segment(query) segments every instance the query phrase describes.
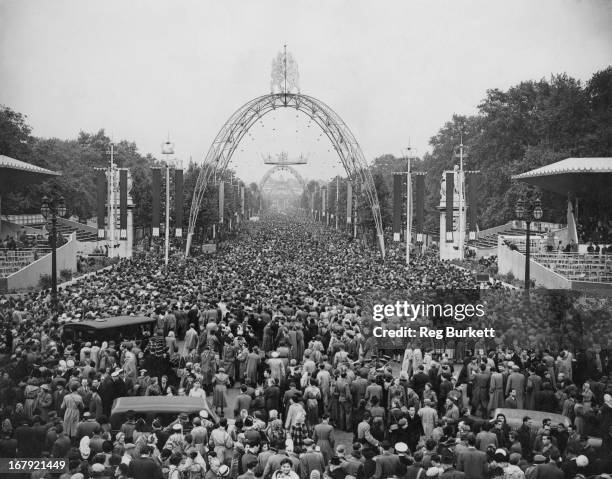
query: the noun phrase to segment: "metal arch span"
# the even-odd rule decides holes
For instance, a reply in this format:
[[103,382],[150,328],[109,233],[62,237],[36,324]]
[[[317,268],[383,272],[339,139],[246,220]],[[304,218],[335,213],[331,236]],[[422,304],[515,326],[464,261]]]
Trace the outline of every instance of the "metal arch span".
[[298,171],[294,168],[290,166],[286,165],[276,165],[269,169],[264,175],[261,180],[259,184],[259,191],[262,192],[264,187],[271,176],[275,173],[279,171],[289,171],[295,178],[303,189],[306,189],[306,184],[303,178]]
[[372,210],[382,255],[384,259],[385,251],[380,207],[373,179],[360,146],[348,127],[336,112],[323,102],[308,95],[288,93],[273,93],[253,99],[235,111],[219,131],[208,151],[200,170],[194,191],[190,213],[186,249],[186,256],[189,252],[192,238],[201,203],[208,184],[215,174],[223,173],[241,140],[255,122],[271,111],[281,108],[295,108],[310,117],[322,130],[331,141],[349,178],[354,185],[361,184],[361,194],[365,194]]

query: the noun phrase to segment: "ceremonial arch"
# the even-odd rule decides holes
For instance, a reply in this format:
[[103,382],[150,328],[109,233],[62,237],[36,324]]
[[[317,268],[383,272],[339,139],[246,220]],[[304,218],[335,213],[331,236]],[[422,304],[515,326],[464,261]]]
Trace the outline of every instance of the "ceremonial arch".
[[[186,255],[189,254],[192,238],[203,197],[209,182],[215,177],[223,173],[243,137],[256,122],[268,113],[280,108],[293,108],[308,116],[317,124],[330,140],[353,186],[360,185],[361,194],[365,195],[372,211],[382,256],[384,257],[385,251],[380,207],[373,179],[360,146],[351,131],[338,114],[323,102],[313,97],[296,92],[295,78],[289,78],[288,60],[293,61],[286,53],[279,55],[277,72],[273,71],[273,92],[251,100],[235,111],[222,127],[211,145],[200,169],[193,196],[189,219],[186,247]],[[278,92],[274,92],[275,86]]]
[[292,174],[299,184],[302,189],[306,190],[306,182],[300,174],[296,169],[288,165],[275,165],[266,172],[261,180],[259,184],[259,191],[263,192],[264,188],[271,176],[280,171],[287,171]]

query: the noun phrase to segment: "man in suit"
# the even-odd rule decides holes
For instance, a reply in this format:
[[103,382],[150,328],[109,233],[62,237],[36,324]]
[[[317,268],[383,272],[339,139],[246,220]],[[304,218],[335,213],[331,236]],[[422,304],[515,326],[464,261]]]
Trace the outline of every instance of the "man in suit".
[[489,399],[490,375],[484,363],[480,365],[480,372],[475,374],[473,386],[472,404],[474,413],[475,415],[482,414],[482,417],[486,417],[487,407]]
[[257,465],[258,464],[256,460],[250,460],[246,465],[246,471],[243,475],[239,475],[237,479],[256,479],[255,473],[254,472]]
[[325,465],[324,458],[322,453],[314,450],[314,441],[309,438],[305,438],[303,443],[306,449],[304,453],[299,456],[301,479],[310,479],[311,472],[315,470],[319,471],[320,475],[322,476],[325,469]]
[[240,389],[241,393],[236,397],[234,411],[234,417],[240,417],[240,411],[244,408],[247,412],[249,411],[252,399],[250,395],[247,394],[247,385],[243,384]]
[[476,447],[481,451],[486,452],[489,445],[493,444],[497,449],[498,445],[497,435],[489,430],[492,428],[490,423],[484,423],[481,431],[477,434],[476,439]]
[[424,371],[424,366],[420,365],[418,368],[417,373],[413,374],[412,381],[413,388],[418,395],[421,396],[426,384],[430,379],[428,375]]
[[471,476],[467,476],[464,472],[458,470],[453,466],[454,458],[453,454],[451,450],[447,448],[442,450],[440,455],[441,467],[443,471],[439,476],[440,479],[463,479],[467,477],[471,479]]
[[342,469],[344,470],[346,474],[351,476],[357,479],[365,479],[365,473],[364,469],[360,443],[354,443],[351,453],[349,455],[345,456],[344,460],[341,464]]
[[350,390],[352,399],[353,409],[357,409],[361,400],[364,398],[368,382],[364,376],[360,375],[350,383]]
[[[549,462],[547,463],[537,465],[535,469],[535,474],[532,476],[537,479],[564,479],[565,476],[562,470],[558,467],[557,462],[559,460],[559,456],[558,452],[550,455]],[[534,462],[539,462],[534,459]]]
[[525,399],[524,392],[525,394],[525,388],[526,380],[525,376],[521,373],[518,365],[512,365],[512,372],[508,377],[505,390],[506,396],[513,390],[515,391],[516,401],[518,409],[524,409]]
[[424,478],[426,473],[424,468],[422,467],[423,453],[420,449],[413,454],[414,463],[408,466],[403,476],[404,479],[419,479]]
[[382,445],[383,449],[383,453],[375,457],[374,460],[376,464],[376,469],[372,479],[386,479],[396,475],[400,466],[400,461],[398,456],[394,454],[394,445],[388,441],[383,441]]
[[128,472],[129,477],[136,479],[163,479],[162,471],[160,467],[151,457],[151,448],[147,445],[142,446],[140,451],[141,453],[140,457],[132,460],[129,465]]
[[483,479],[486,477],[487,467],[487,457],[486,453],[480,450],[476,449],[476,437],[473,433],[469,433],[467,437],[467,449],[458,454],[457,461],[457,470],[464,472],[466,476],[472,479]]
[[[378,440],[372,436],[371,431],[370,424],[371,416],[369,412],[365,412],[363,419],[358,425],[357,428],[357,435],[358,441],[367,446],[377,448],[379,444]],[[420,425],[420,418],[419,420],[418,420]]]

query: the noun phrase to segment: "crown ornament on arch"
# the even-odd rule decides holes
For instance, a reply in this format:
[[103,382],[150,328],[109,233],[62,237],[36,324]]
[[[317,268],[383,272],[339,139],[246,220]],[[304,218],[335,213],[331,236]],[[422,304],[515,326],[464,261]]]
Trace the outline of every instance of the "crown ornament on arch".
[[299,81],[299,73],[297,63],[291,54],[287,52],[286,44],[283,51],[278,53],[276,57],[272,62],[271,79],[271,94],[300,94]]

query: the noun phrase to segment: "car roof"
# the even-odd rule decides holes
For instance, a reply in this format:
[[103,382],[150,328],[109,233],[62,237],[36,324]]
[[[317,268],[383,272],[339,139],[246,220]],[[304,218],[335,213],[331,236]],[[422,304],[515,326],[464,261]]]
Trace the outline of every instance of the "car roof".
[[133,397],[120,397],[115,400],[112,407],[111,415],[124,413],[128,411],[133,411],[136,413],[189,413],[198,412],[201,410],[209,410],[209,407],[205,399],[194,397],[172,396],[135,396]]
[[522,409],[498,408],[493,412],[493,418],[500,414],[504,415],[509,423],[511,419],[514,422],[518,421],[522,423],[523,417],[528,416],[533,424],[535,422],[543,423],[543,419],[550,419],[553,424],[563,424],[567,427],[570,423],[569,418],[564,415],[539,411]]
[[75,329],[108,329],[133,325],[144,324],[155,322],[155,318],[144,316],[119,316],[117,317],[101,318],[94,320],[88,320],[77,322],[66,323],[64,327],[69,326]]

